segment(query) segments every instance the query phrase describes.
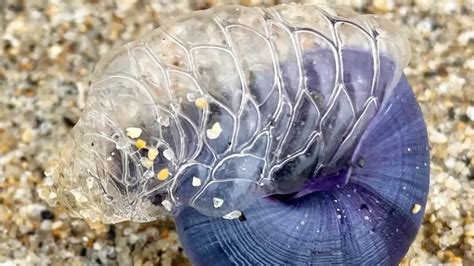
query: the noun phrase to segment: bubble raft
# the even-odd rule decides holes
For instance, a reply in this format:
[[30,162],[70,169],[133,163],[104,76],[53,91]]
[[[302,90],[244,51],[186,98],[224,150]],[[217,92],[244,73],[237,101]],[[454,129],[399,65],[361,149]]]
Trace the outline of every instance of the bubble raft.
[[410,52],[407,41],[393,25],[373,15],[359,15],[347,9],[321,6],[285,5],[266,9],[231,6],[218,7],[181,16],[137,40],[111,52],[97,64],[85,110],[64,148],[58,170],[54,174],[55,201],[61,202],[75,215],[94,221],[111,222],[130,220],[141,222],[155,220],[180,207],[189,206],[208,216],[227,216],[248,206],[263,196],[279,194],[298,197],[314,191],[332,189],[346,184],[354,166],[353,154],[364,131],[391,95],[409,60]]

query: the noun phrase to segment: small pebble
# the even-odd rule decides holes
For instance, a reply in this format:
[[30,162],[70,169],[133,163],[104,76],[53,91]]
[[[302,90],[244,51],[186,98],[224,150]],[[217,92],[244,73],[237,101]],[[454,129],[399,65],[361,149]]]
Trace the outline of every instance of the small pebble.
[[474,121],[474,106],[468,106],[466,109],[466,114],[471,121]]
[[49,210],[45,210],[41,211],[41,218],[44,220],[53,220],[55,216],[54,213]]
[[52,224],[51,220],[45,220],[41,222],[40,229],[43,231],[50,231],[52,228]]
[[445,135],[435,130],[432,130],[430,133],[429,137],[431,142],[434,143],[440,144],[447,143],[448,139]]

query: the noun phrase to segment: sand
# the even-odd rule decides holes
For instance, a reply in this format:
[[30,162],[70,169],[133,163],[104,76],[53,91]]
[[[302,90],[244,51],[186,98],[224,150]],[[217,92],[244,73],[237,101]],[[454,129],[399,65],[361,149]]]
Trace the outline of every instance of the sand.
[[[84,103],[94,65],[104,53],[153,29],[173,15],[235,1],[167,1],[163,0],[121,1],[78,0],[66,1],[27,0],[0,2],[0,252],[0,265],[92,265],[96,264],[117,265],[184,265],[188,264],[171,221],[144,224],[128,223],[98,226],[92,229],[82,220],[70,218],[62,209],[49,207],[38,195],[38,187],[44,183],[44,173],[55,161],[69,131],[77,121]],[[431,183],[429,200],[424,221],[417,237],[402,264],[407,265],[445,264],[456,265],[474,265],[474,77],[474,4],[472,0],[460,1],[365,1],[338,1],[351,5],[358,11],[375,13],[391,19],[401,27],[408,36],[412,47],[412,59],[405,71],[420,103],[427,122],[431,148]],[[278,3],[270,0],[241,0],[240,4],[268,6]]]

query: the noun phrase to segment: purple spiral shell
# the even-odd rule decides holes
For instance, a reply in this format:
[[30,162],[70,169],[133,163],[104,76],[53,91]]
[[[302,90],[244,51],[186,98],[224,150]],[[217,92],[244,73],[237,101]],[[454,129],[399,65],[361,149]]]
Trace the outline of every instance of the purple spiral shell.
[[[73,214],[93,221],[114,222],[129,220],[144,222],[158,219],[169,210],[173,212],[186,250],[195,264],[288,264],[290,258],[299,263],[358,263],[363,255],[372,257],[374,263],[395,263],[401,258],[416,234],[426,201],[429,176],[426,130],[420,110],[402,72],[410,57],[408,42],[391,23],[372,15],[360,15],[339,7],[284,5],[266,9],[226,6],[181,16],[138,40],[111,52],[97,66],[85,110],[63,152],[59,168],[55,175],[57,200],[69,208]],[[256,238],[267,234],[268,249],[259,247]],[[283,240],[287,242],[281,247],[272,247]],[[388,257],[391,248],[396,248],[392,258]],[[234,219],[244,216],[248,221],[242,222]],[[292,253],[299,244],[303,251]]]

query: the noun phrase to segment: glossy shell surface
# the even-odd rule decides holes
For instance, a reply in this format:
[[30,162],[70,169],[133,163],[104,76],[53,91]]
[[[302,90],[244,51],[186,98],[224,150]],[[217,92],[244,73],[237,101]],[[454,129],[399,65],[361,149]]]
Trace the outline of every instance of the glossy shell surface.
[[263,198],[244,210],[240,219],[230,220],[205,216],[190,207],[182,209],[175,218],[178,232],[186,253],[194,265],[398,265],[416,236],[423,217],[429,183],[429,170],[426,128],[416,100],[406,80],[402,79],[396,88],[394,94],[376,116],[360,141],[360,149],[354,154],[361,164],[351,172],[348,184],[332,191],[318,191],[299,198],[283,201],[269,197]]

